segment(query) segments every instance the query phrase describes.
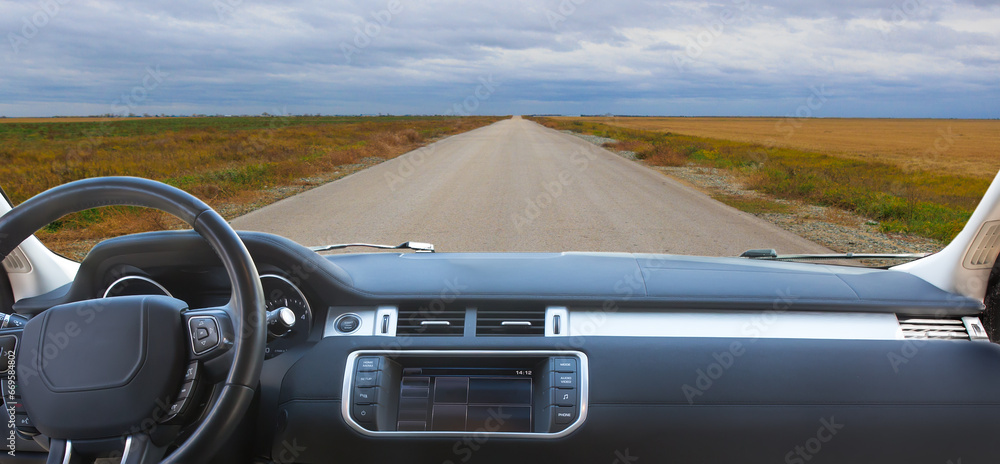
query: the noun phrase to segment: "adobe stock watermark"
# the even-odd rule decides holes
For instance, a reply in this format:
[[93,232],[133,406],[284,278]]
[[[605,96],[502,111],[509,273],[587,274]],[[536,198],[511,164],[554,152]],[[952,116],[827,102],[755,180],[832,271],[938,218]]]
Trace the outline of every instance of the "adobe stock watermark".
[[693,405],[696,397],[702,396],[713,386],[715,381],[721,378],[725,373],[729,369],[735,365],[737,359],[745,354],[746,350],[743,344],[738,341],[734,341],[730,345],[728,350],[720,352],[713,353],[713,359],[716,361],[711,363],[705,368],[696,370],[696,375],[693,386],[689,384],[685,384],[680,388],[688,404]]
[[244,0],[213,0],[213,7],[217,14],[219,22],[225,22],[233,18],[237,9],[244,4]]
[[254,132],[247,140],[248,151],[252,153],[260,153],[273,143],[277,131],[291,125],[292,115],[288,112],[287,107],[279,108],[273,108],[274,113],[268,113],[268,122],[266,130]]
[[480,107],[482,103],[490,99],[500,85],[494,78],[493,73],[486,76],[481,76],[477,79],[479,83],[475,88],[472,93],[463,99],[461,103],[454,103],[451,108],[444,112],[444,116],[469,116],[476,112]]
[[783,457],[786,464],[804,464],[812,459],[822,451],[824,444],[828,443],[839,433],[844,429],[844,424],[840,424],[836,422],[835,417],[831,416],[829,419],[825,418],[820,418],[820,426],[817,430],[815,436],[808,439],[802,445],[797,445]]
[[542,193],[524,198],[525,208],[519,213],[511,213],[511,220],[517,232],[521,233],[536,220],[561,197],[566,193],[567,189],[575,183],[575,177],[588,169],[593,161],[598,157],[591,151],[582,149],[570,154],[570,160],[574,168],[561,170],[554,178],[541,182]]
[[553,31],[557,31],[559,25],[567,20],[571,16],[577,12],[577,8],[587,2],[587,0],[561,0],[555,10],[545,8],[545,14],[550,26]]
[[684,51],[674,53],[673,60],[678,71],[684,71],[685,67],[692,64],[697,60],[701,58],[705,51],[713,46],[717,40],[725,33],[727,28],[738,20],[740,16],[750,10],[752,6],[749,0],[731,0],[732,5],[726,7],[715,17],[705,25],[704,29],[692,36],[687,36]]
[[159,65],[155,66],[146,66],[144,75],[141,79],[141,84],[133,86],[129,91],[121,94],[120,97],[112,102],[112,113],[125,117],[132,113],[134,109],[144,103],[148,98],[151,92],[158,88],[170,74],[162,71]]
[[613,291],[620,298],[610,298],[603,301],[599,310],[583,312],[574,315],[572,320],[567,329],[568,337],[557,337],[561,339],[556,342],[556,349],[579,349],[583,347],[588,337],[596,334],[608,322],[608,315],[620,312],[622,304],[644,294],[645,287],[642,268],[655,267],[657,263],[669,261],[670,257],[663,255],[649,255],[637,259],[642,265],[631,272],[623,275],[613,286]]
[[[512,415],[503,413],[502,408],[494,408],[492,407],[487,410],[488,418],[483,422],[483,426],[478,427],[468,435],[464,436],[453,445],[452,450],[460,462],[469,462],[473,456],[475,452],[488,442],[490,438],[488,434],[500,431]],[[453,460],[446,460],[442,464],[456,464]]]
[[399,0],[390,0],[383,9],[369,12],[370,20],[364,17],[355,19],[354,34],[351,42],[341,41],[340,48],[346,64],[351,64],[354,56],[359,54],[390,26],[394,18],[404,11],[404,4]]
[[[410,324],[416,324],[418,317],[426,319],[440,315],[448,309],[448,306],[462,296],[463,292],[468,289],[467,285],[461,284],[458,278],[444,280],[440,294],[426,306],[421,306],[409,319]],[[383,350],[394,352],[390,357],[394,358],[406,348],[412,345],[420,337],[381,337],[387,339],[378,347]],[[417,330],[422,332],[428,329],[423,325]]]
[[[716,382],[738,362],[746,352],[746,346],[741,342],[734,340],[725,351],[713,353],[713,360],[704,368],[695,369],[695,380],[691,384],[686,383],[681,386],[681,391],[689,405],[693,405],[696,398],[703,396],[714,386]],[[779,290],[771,309],[753,317],[741,327],[742,335],[750,339],[748,343],[754,343],[765,336],[778,321],[780,315],[789,311],[798,299],[788,288],[783,291]]]
[[12,404],[15,399],[17,380],[17,358],[14,350],[6,350],[5,354],[6,360],[5,380],[3,384],[3,390],[0,394],[4,396],[4,403],[6,407],[8,415],[8,422],[7,424],[8,434],[6,441],[7,454],[12,457],[16,457],[17,446],[16,425],[16,409]]
[[12,31],[7,34],[8,41],[15,55],[20,54],[22,48],[28,44],[63,11],[63,7],[71,0],[42,0],[38,2],[38,8],[29,16],[22,17],[20,30],[16,31]]
[[639,457],[631,455],[628,447],[623,450],[615,450],[614,455],[614,459],[610,464],[629,464],[634,463],[639,461]]
[[889,7],[887,13],[888,21],[881,17],[875,27],[880,31],[883,39],[887,39],[894,31],[903,26],[917,15],[931,10],[924,2],[924,0],[903,0],[905,1],[895,3]]
[[29,386],[33,378],[40,378],[40,372],[63,353],[72,350],[73,342],[83,333],[84,329],[95,321],[98,315],[111,305],[107,299],[86,300],[80,307],[75,310],[77,316],[83,318],[79,321],[69,320],[58,330],[53,327],[48,328],[40,348],[35,347],[30,350],[22,350],[20,357],[22,376],[18,379],[22,386]]
[[[112,102],[110,115],[118,117],[126,117],[132,114],[137,107],[145,102],[153,91],[160,87],[165,80],[170,74],[161,70],[159,65],[154,66],[146,66],[144,74],[140,79],[140,83],[134,86]],[[87,154],[92,153],[103,140],[111,132],[110,119],[105,118],[88,130],[84,135],[84,139],[68,150],[61,165],[58,160],[54,160],[52,166],[53,172],[70,172],[80,164],[84,162]]]
[[949,124],[946,128],[938,128],[936,132],[937,136],[931,145],[922,152],[922,158],[927,161],[937,161],[952,148],[956,141],[956,137],[952,125]]
[[281,449],[272,457],[275,464],[291,464],[300,461],[299,457],[309,448],[299,445],[294,437],[290,443],[288,440],[283,440],[281,444]]
[[[794,114],[789,114],[775,123],[775,130],[783,135],[783,138],[787,139],[793,136],[802,126],[806,119],[814,117],[819,110],[826,104],[831,95],[824,85],[822,84],[818,86],[813,85],[809,87],[810,93],[803,103],[796,108]],[[772,139],[766,142],[765,145],[773,145],[776,141]]]
[[424,165],[431,156],[435,154],[437,143],[422,147],[416,150],[407,156],[396,158],[395,168],[395,172],[389,171],[384,173],[384,178],[390,191],[395,192],[399,185],[405,183],[416,171],[420,167]]
[[[433,143],[416,150],[410,154],[393,160],[395,167],[395,172],[389,171],[384,173],[383,176],[390,191],[395,192],[398,187],[403,184],[422,166],[426,163],[428,159],[436,153],[437,143]],[[480,108],[482,102],[489,100],[500,85],[494,78],[493,74],[478,77],[479,83],[470,95],[444,112],[444,116],[469,116]]]

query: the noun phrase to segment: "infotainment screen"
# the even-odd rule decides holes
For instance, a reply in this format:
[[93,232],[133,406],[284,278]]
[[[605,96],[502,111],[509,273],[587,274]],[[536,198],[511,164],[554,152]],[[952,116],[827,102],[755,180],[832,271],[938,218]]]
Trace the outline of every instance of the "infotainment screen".
[[530,432],[532,425],[532,369],[504,368],[416,367],[405,367],[402,373],[398,406],[397,431]]

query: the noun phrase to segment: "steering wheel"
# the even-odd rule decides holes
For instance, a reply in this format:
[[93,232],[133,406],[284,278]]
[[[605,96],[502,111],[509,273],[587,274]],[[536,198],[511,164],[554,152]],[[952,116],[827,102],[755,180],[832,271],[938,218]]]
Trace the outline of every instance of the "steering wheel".
[[[182,190],[154,181],[128,177],[108,177],[76,181],[43,192],[0,217],[0,261],[38,229],[67,214],[98,207],[124,205],[155,208],[183,219],[209,243],[223,263],[232,285],[232,298],[226,306],[191,311],[185,302],[162,296],[128,296],[71,302],[49,308],[17,329],[3,329],[0,338],[15,338],[17,389],[26,419],[40,433],[50,438],[48,463],[80,462],[81,458],[105,456],[121,450],[123,463],[187,463],[207,461],[234,431],[251,403],[259,378],[265,351],[264,298],[256,267],[240,238],[222,217],[203,202]],[[198,408],[197,395],[206,396],[211,392],[204,408]],[[4,385],[4,399],[17,399]],[[177,445],[167,457],[166,452],[171,445]]]

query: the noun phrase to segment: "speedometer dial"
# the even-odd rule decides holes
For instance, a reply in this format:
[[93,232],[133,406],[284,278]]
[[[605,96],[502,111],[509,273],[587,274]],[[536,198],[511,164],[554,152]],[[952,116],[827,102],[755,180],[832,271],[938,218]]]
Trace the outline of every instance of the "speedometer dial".
[[309,335],[309,331],[312,324],[312,313],[308,301],[300,289],[287,279],[277,275],[270,274],[261,276],[261,281],[266,301],[266,308],[268,312],[277,311],[287,307],[295,316],[294,325],[283,335],[268,342],[265,351],[265,359],[269,359],[285,352],[289,349],[306,341]]

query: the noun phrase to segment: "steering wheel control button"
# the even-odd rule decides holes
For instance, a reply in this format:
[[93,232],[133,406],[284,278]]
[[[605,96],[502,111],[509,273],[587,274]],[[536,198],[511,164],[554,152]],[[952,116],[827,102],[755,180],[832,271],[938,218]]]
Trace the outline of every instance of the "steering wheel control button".
[[376,405],[372,404],[370,405],[355,405],[353,408],[353,414],[355,419],[360,422],[372,423],[376,421]]
[[550,390],[551,392],[551,404],[558,406],[562,406],[569,407],[576,406],[577,400],[576,390],[571,388],[554,388]]
[[185,370],[184,381],[186,382],[195,380],[197,378],[198,370],[198,361],[193,361],[187,366]]
[[355,379],[355,387],[372,387],[377,386],[378,372],[359,372]]
[[339,317],[336,322],[335,325],[337,331],[344,334],[349,334],[357,331],[360,327],[362,322],[359,316],[352,314],[344,314]]
[[180,399],[171,404],[169,408],[168,413],[171,419],[182,413],[186,410],[187,404],[186,398]]
[[567,373],[575,373],[577,370],[577,360],[574,358],[552,358],[552,371],[556,372]]
[[367,404],[375,404],[377,397],[377,388],[373,387],[369,387],[365,388],[364,387],[360,388],[355,388],[354,397],[354,402],[356,405]]
[[364,357],[359,359],[358,364],[358,372],[372,371],[376,371],[379,369],[380,361],[379,357]]
[[218,324],[214,317],[207,316],[192,317],[189,321],[189,329],[192,341],[194,353],[196,355],[201,355],[213,349],[219,345],[220,338]]
[[195,381],[191,380],[184,383],[177,397],[178,400],[188,398],[192,393],[195,387]]
[[556,424],[562,425],[571,423],[575,418],[575,408],[571,407],[554,407],[554,420]]
[[552,386],[560,388],[576,388],[576,373],[561,373],[557,372],[553,374],[553,381]]

